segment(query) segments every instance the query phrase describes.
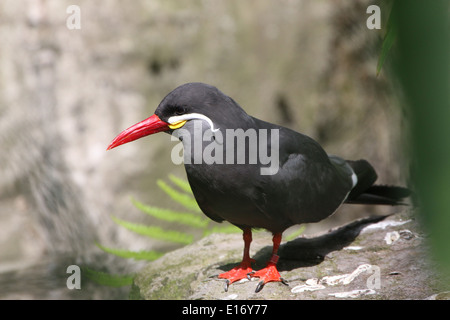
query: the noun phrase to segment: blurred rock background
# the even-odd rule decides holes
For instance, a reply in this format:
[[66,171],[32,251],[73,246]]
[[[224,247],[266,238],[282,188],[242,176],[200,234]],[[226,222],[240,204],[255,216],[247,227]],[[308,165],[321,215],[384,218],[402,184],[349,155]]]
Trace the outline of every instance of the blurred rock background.
[[[175,143],[164,133],[106,152],[107,145],[120,131],[151,115],[162,98],[174,88],[186,82],[199,81],[214,85],[233,98],[252,115],[305,133],[319,141],[329,153],[352,159],[366,158],[379,172],[379,181],[388,184],[407,184],[408,165],[405,161],[407,116],[400,107],[394,84],[390,82],[384,70],[377,78],[376,67],[384,30],[368,30],[366,8],[374,1],[317,0],[245,1],[158,0],[125,2],[117,0],[99,2],[56,0],[5,0],[0,2],[0,202],[0,298],[120,298],[122,293],[108,290],[84,291],[83,296],[65,287],[65,268],[71,264],[89,264],[110,272],[129,272],[138,269],[140,264],[110,257],[95,246],[95,242],[114,247],[135,250],[149,249],[170,250],[166,243],[145,239],[119,227],[111,220],[111,216],[150,223],[130,202],[131,196],[145,203],[162,207],[176,207],[156,185],[156,179],[165,179],[169,173],[185,178],[184,167],[171,164],[170,152]],[[392,208],[344,207],[337,214],[311,231],[375,212],[395,212]],[[81,29],[70,30],[66,25],[68,7],[75,4],[81,8]],[[384,3],[377,3],[382,9],[383,28],[387,18]]]

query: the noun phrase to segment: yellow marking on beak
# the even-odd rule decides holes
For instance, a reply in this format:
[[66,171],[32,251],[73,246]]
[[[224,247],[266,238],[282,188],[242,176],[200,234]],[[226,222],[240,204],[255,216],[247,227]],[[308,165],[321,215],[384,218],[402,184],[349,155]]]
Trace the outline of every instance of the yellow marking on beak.
[[173,124],[169,124],[168,127],[171,129],[177,129],[183,126],[187,121],[188,120],[184,120],[177,122]]

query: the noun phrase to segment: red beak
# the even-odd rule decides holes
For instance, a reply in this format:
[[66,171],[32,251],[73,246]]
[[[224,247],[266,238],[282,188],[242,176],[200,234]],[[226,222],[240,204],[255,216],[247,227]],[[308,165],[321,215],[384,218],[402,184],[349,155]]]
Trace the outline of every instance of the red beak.
[[130,127],[119,134],[111,143],[106,150],[109,150],[118,146],[158,132],[170,130],[169,125],[170,124],[163,121],[155,114],[150,117]]

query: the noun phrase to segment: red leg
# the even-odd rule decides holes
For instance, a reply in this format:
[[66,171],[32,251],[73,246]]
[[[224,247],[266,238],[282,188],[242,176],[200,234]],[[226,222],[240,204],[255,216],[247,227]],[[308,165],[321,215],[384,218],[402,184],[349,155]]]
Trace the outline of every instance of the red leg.
[[280,245],[282,237],[282,233],[278,233],[273,235],[273,248],[272,255],[265,268],[251,274],[252,277],[259,277],[261,280],[256,288],[255,292],[260,292],[266,283],[274,281],[281,282],[284,284],[286,284],[284,280],[281,277],[276,267],[279,257],[277,254],[278,249]]
[[244,248],[243,259],[241,263],[236,267],[227,272],[218,275],[218,277],[223,279],[227,279],[225,290],[226,292],[228,289],[228,285],[234,282],[238,281],[242,279],[247,278],[248,273],[252,272],[251,263],[255,261],[250,258],[250,246],[252,239],[252,234],[251,229],[245,229],[243,234],[244,244]]

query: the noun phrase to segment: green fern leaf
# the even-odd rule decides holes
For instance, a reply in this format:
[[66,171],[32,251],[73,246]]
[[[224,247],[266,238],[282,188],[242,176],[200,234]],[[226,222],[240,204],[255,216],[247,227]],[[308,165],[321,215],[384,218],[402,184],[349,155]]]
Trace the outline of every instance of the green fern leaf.
[[239,228],[233,225],[229,224],[230,225],[220,226],[216,226],[210,229],[206,230],[205,229],[204,236],[214,233],[224,233],[229,234],[241,232],[243,231]]
[[198,205],[195,199],[187,194],[181,193],[169,186],[168,184],[161,180],[158,180],[157,183],[159,187],[175,201],[177,202],[189,210],[191,210],[195,212],[201,212],[201,210]]
[[169,179],[182,190],[192,195],[193,193],[191,188],[188,182],[187,181],[177,177],[172,174],[169,174]]
[[131,258],[137,260],[143,260],[152,261],[157,259],[164,255],[165,254],[160,252],[154,251],[146,251],[144,250],[135,252],[135,251],[126,250],[110,248],[101,245],[97,243],[96,245],[102,250],[108,253],[124,258]]
[[197,215],[189,213],[181,212],[177,212],[172,210],[159,208],[151,206],[144,205],[144,204],[132,198],[131,200],[134,206],[143,212],[156,218],[162,220],[170,222],[175,222],[186,225],[198,228],[206,228],[210,221]]
[[296,238],[303,233],[306,227],[304,226],[306,225],[301,225],[298,229],[287,236],[285,238],[286,241],[288,241],[292,240]]
[[82,275],[98,284],[113,287],[119,287],[131,285],[133,281],[135,275],[115,275],[109,274],[102,272],[93,270],[87,267],[81,267]]
[[168,241],[177,243],[188,244],[192,243],[194,237],[191,235],[170,230],[165,230],[159,227],[153,226],[148,226],[140,224],[131,223],[117,218],[112,216],[113,221],[122,226],[133,232],[153,238],[160,240]]
[[397,22],[395,18],[394,10],[396,10],[396,4],[394,4],[392,8],[388,19],[387,28],[382,44],[381,52],[378,60],[376,72],[377,77],[381,71],[383,65],[387,56],[397,37]]

